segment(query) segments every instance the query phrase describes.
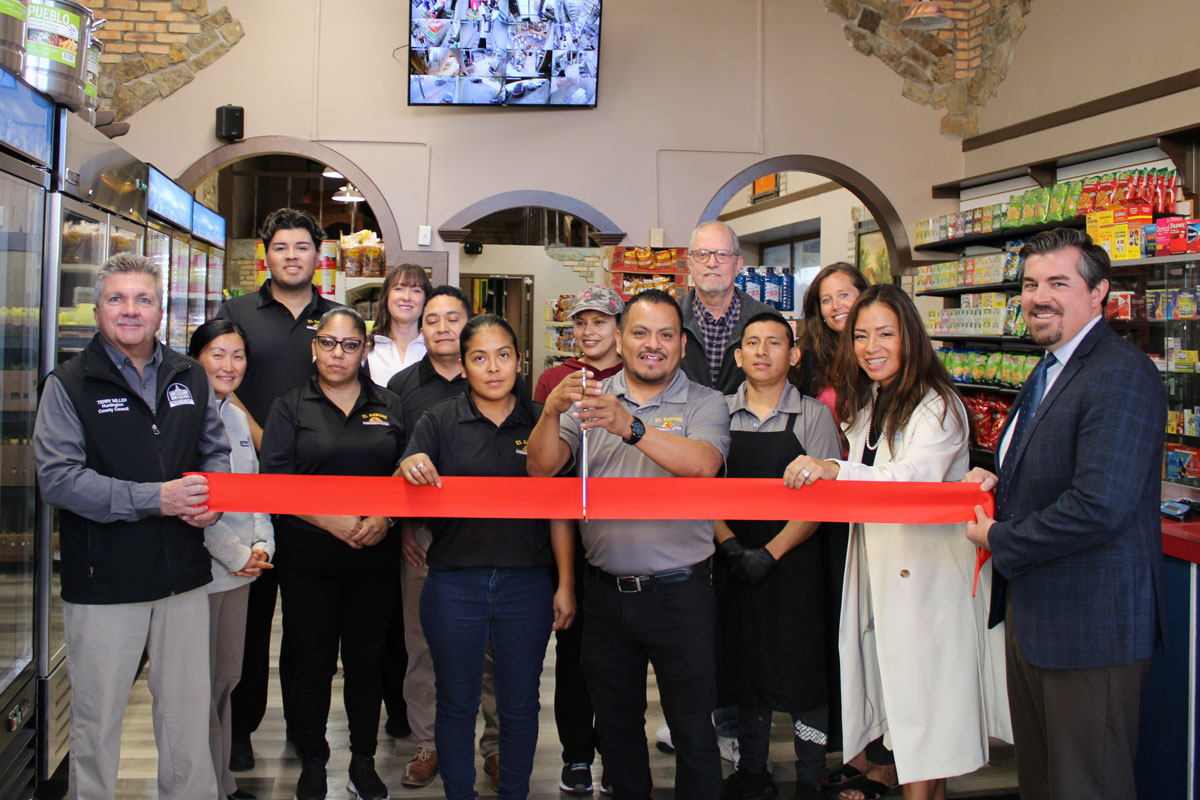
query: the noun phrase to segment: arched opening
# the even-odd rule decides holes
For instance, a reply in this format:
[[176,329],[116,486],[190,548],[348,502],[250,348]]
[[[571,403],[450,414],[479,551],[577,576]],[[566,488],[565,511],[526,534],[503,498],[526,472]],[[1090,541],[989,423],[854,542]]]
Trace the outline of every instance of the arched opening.
[[381,238],[389,252],[399,253],[403,246],[398,226],[383,193],[363,170],[343,155],[332,149],[317,143],[287,136],[262,136],[247,139],[217,148],[194,162],[178,176],[177,181],[192,192],[203,179],[225,166],[251,157],[269,155],[297,155],[333,167],[361,192],[366,202],[373,210]]
[[717,219],[730,201],[737,193],[756,180],[775,173],[794,172],[807,172],[823,177],[848,190],[861,200],[874,219],[886,245],[888,258],[894,277],[914,263],[905,228],[896,209],[879,188],[865,176],[840,162],[817,156],[798,154],[774,157],[754,164],[739,172],[723,185],[708,203],[700,217],[700,222]]
[[464,242],[470,234],[471,225],[486,217],[515,208],[541,208],[559,212],[581,220],[596,231],[590,235],[596,246],[609,246],[619,244],[626,236],[611,219],[590,205],[567,195],[537,190],[518,190],[502,193],[477,201],[454,215],[438,228],[439,235],[445,242]]

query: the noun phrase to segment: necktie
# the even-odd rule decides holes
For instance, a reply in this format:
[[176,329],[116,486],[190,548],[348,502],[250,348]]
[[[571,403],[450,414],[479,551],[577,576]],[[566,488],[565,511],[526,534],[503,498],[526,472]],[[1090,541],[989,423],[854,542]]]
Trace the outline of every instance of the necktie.
[[1046,380],[1049,367],[1055,363],[1055,356],[1049,352],[1044,359],[1036,366],[1029,378],[1026,391],[1012,413],[1017,414],[1016,422],[1000,472],[997,499],[1006,497],[1021,446],[1028,431],[1031,426],[1046,389]]

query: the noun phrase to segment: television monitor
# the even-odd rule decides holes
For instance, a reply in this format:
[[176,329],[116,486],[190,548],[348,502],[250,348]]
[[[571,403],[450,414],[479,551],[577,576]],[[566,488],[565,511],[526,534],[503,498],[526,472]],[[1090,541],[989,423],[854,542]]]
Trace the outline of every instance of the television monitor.
[[408,105],[459,105],[595,107],[600,36],[601,0],[411,0]]

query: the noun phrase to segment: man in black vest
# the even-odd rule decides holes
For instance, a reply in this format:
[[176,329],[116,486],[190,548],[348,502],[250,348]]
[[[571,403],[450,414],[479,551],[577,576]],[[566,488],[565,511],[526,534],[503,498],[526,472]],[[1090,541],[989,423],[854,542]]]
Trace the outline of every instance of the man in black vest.
[[60,509],[60,540],[68,667],[72,685],[69,793],[71,798],[113,797],[117,775],[123,712],[144,646],[150,652],[149,686],[154,697],[153,718],[156,742],[161,751],[157,787],[161,798],[210,800],[218,795],[208,742],[209,695],[208,600],[204,587],[212,578],[201,530],[220,516],[207,510],[207,479],[188,472],[229,472],[230,447],[205,371],[197,362],[160,345],[155,336],[160,324],[162,295],[158,268],[147,258],[126,253],[112,257],[97,273],[95,316],[99,332],[83,351],[56,369],[46,380],[36,422],[33,443],[42,500]]

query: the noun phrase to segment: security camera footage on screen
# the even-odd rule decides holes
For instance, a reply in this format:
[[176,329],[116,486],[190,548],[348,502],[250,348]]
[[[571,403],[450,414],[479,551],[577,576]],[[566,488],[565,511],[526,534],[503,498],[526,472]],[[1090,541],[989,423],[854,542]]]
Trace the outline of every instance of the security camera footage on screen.
[[409,105],[546,105],[595,107],[600,29],[600,0],[411,0],[411,16]]

